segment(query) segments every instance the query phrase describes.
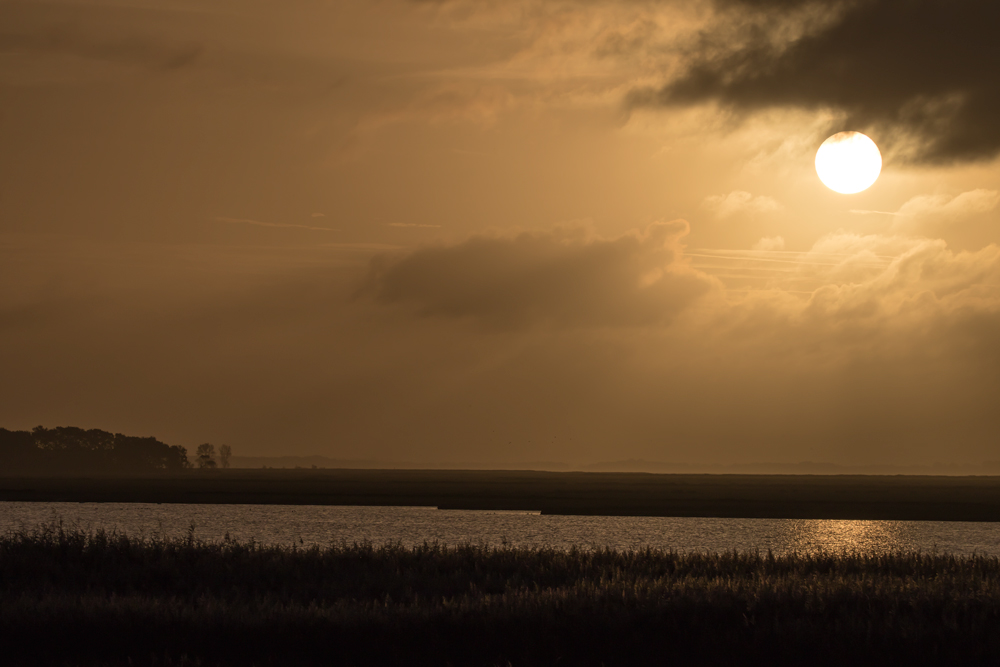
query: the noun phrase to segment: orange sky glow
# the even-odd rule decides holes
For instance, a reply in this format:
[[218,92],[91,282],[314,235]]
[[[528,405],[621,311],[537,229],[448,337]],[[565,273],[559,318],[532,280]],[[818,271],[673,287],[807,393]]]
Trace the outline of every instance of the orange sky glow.
[[[988,33],[1000,18],[992,3],[816,2],[767,0],[587,1],[239,0],[0,2],[0,427],[73,425],[157,437],[171,444],[228,443],[242,455],[297,455],[503,467],[536,460],[580,464],[629,459],[710,464],[821,461],[847,465],[1000,461],[1000,184],[996,39]],[[876,184],[853,196],[834,193],[817,179],[813,158],[824,138],[843,130],[861,130],[878,144],[884,164]]]

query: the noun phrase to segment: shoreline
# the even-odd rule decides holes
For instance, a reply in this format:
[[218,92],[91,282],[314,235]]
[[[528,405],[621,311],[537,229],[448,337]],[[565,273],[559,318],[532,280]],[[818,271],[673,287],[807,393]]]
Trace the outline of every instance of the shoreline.
[[136,476],[98,475],[31,477],[0,477],[0,501],[33,502],[141,502],[148,503],[421,506],[449,509],[529,511],[562,515],[871,520],[1000,521],[1000,477],[833,475],[741,475],[501,471],[318,469],[312,470],[234,469]]

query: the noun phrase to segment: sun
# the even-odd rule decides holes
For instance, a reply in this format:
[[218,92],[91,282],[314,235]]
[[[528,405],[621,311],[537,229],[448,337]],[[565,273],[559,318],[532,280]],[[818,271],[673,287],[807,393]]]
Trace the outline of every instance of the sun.
[[817,151],[815,162],[816,170],[820,179],[828,188],[842,194],[853,194],[869,188],[877,179],[881,171],[882,159],[880,152],[874,141],[862,133],[853,131],[844,131],[827,138]]

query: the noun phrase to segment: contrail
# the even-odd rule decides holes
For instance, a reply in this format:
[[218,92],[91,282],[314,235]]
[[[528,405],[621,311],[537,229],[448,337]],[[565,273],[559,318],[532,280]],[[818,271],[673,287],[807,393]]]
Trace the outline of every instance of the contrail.
[[882,215],[897,216],[901,214],[897,212],[889,212],[873,210],[851,209],[850,213],[854,214],[865,215],[870,215],[875,214]]
[[331,228],[295,224],[275,223],[260,221],[249,219],[222,217],[214,217],[214,220],[220,222],[245,224],[264,227],[279,228],[293,228],[322,231],[339,231]]

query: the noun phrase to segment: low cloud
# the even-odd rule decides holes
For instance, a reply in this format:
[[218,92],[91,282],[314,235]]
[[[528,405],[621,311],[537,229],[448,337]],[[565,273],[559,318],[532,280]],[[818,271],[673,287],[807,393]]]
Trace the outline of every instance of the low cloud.
[[753,250],[766,251],[777,251],[784,250],[785,246],[785,241],[783,237],[779,236],[775,236],[773,237],[766,237],[762,238],[756,243],[752,247]]
[[645,230],[610,239],[593,236],[578,227],[497,237],[478,236],[457,245],[425,248],[400,257],[383,257],[374,261],[366,290],[380,303],[411,306],[422,316],[473,319],[494,328],[508,328],[539,324],[562,326],[638,326],[668,323],[700,297],[719,286],[714,280],[694,270],[682,258],[681,240],[690,230],[686,220],[650,224]]
[[1000,248],[993,244],[974,252],[958,252],[951,250],[943,240],[892,235],[865,235],[841,232],[823,237],[808,251],[795,257],[797,271],[779,275],[773,284],[778,289],[791,290],[807,281],[815,281],[808,300],[792,302],[779,309],[791,315],[822,319],[821,329],[828,333],[862,321],[878,332],[889,332],[901,326],[922,327],[952,312],[970,309],[1000,312]]
[[944,195],[920,195],[909,200],[896,212],[893,224],[893,228],[904,228],[913,224],[928,221],[951,222],[964,217],[994,210],[1000,202],[1000,194],[995,190],[977,189],[954,196]]
[[995,209],[1000,201],[1000,191],[986,189],[978,189],[955,195],[921,195],[911,198],[896,211],[859,210],[855,209],[850,212],[860,215],[885,215],[894,218],[890,229],[895,232],[914,232],[921,231],[929,225],[954,222],[966,217],[989,212]]
[[716,218],[723,219],[741,213],[761,214],[775,211],[783,208],[777,201],[770,197],[761,195],[755,197],[751,193],[743,191],[733,191],[726,195],[719,195],[707,197],[702,204],[715,213]]

